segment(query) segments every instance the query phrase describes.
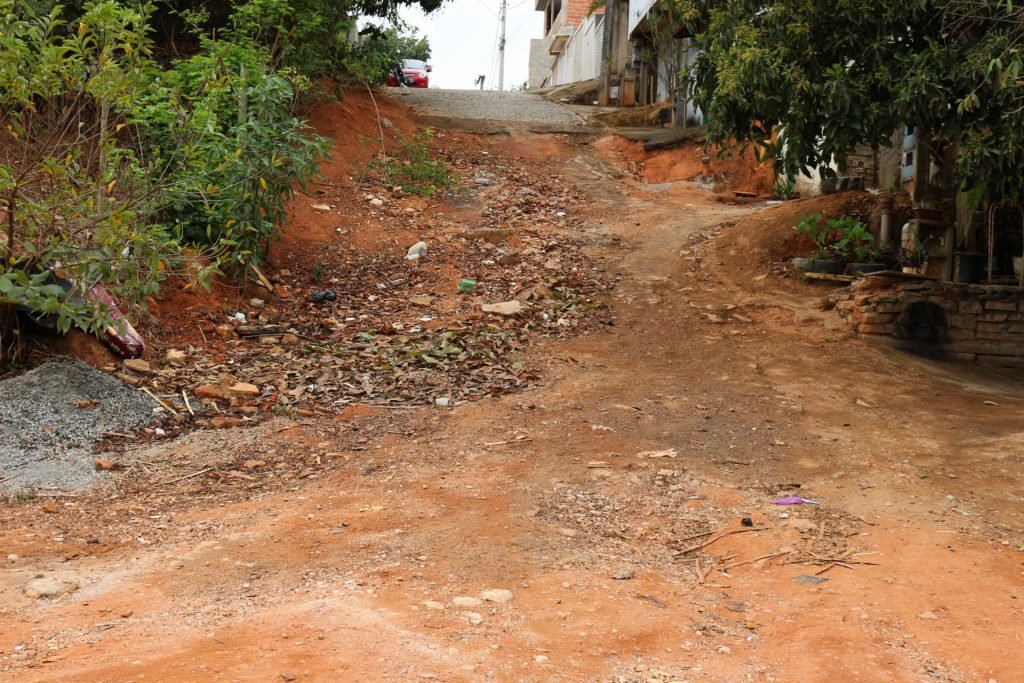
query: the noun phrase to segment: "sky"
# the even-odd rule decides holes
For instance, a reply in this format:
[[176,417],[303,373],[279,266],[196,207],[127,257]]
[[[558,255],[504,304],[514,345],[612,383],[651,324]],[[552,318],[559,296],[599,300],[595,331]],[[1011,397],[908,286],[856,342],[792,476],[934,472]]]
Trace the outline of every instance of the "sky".
[[[428,38],[432,50],[430,82],[431,87],[455,89],[472,89],[478,75],[486,75],[484,89],[497,89],[498,59],[497,50],[500,0],[452,0],[427,17],[417,8],[404,8],[400,14],[409,25]],[[543,37],[543,13],[535,10],[536,0],[508,0],[506,28],[505,73],[504,83],[506,91],[527,81],[530,39]]]

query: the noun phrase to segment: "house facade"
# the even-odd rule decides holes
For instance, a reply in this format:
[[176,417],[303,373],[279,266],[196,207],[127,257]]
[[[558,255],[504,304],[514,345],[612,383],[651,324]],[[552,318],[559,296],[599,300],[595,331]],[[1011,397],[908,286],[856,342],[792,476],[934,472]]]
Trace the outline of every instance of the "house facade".
[[536,71],[532,70],[534,63],[542,63],[539,58],[535,59],[531,48],[531,66],[530,87],[544,87],[568,84],[598,78],[600,74],[604,27],[604,9],[598,9],[588,15],[592,0],[537,0],[535,9],[544,13],[544,37],[542,41],[542,52],[550,57],[551,62],[545,71],[542,66]]

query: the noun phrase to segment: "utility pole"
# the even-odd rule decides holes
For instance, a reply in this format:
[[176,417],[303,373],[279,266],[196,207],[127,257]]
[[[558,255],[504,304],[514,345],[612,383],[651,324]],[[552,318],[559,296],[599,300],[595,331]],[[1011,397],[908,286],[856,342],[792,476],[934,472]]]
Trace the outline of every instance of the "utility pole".
[[501,4],[499,21],[500,20],[499,58],[498,91],[503,91],[504,75],[505,46],[506,42],[505,36],[506,24],[507,0],[502,0]]

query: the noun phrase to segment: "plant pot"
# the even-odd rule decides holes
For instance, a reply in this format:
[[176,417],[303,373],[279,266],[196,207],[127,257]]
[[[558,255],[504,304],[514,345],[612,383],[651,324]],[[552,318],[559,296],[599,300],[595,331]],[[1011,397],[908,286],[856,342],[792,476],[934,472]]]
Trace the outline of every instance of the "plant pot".
[[815,259],[811,257],[804,258],[800,257],[795,257],[792,261],[794,269],[800,272],[807,272],[812,270]]
[[1012,262],[1014,274],[1018,279],[1021,277],[1022,265],[1024,265],[1024,257],[1012,257]]
[[828,274],[842,274],[843,270],[843,264],[841,261],[829,259],[822,259],[814,258],[809,272]]
[[941,221],[943,217],[943,211],[940,209],[917,207],[913,209],[914,218],[918,220],[927,221]]
[[883,271],[887,269],[886,265],[882,263],[849,263],[845,272],[850,275],[864,274]]

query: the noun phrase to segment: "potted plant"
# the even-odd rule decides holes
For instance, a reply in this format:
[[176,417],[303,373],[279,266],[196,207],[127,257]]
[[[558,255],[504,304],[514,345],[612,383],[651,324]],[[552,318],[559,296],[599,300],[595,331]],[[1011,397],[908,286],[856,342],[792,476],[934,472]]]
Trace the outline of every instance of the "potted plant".
[[786,200],[798,198],[800,194],[795,191],[796,183],[795,178],[789,174],[778,177],[773,188],[773,194],[776,200]]
[[806,237],[812,241],[818,249],[812,257],[795,260],[794,265],[799,271],[832,274],[840,274],[843,270],[843,262],[835,257],[836,252],[835,245],[837,234],[834,228],[830,226],[831,221],[826,222],[822,220],[821,214],[817,212],[800,217],[796,229],[797,235]]
[[874,246],[874,237],[865,224],[852,216],[843,216],[828,222],[828,226],[840,234],[834,248],[843,254],[848,264],[846,268],[847,273],[853,275],[881,271],[887,269],[885,263],[879,261]]

